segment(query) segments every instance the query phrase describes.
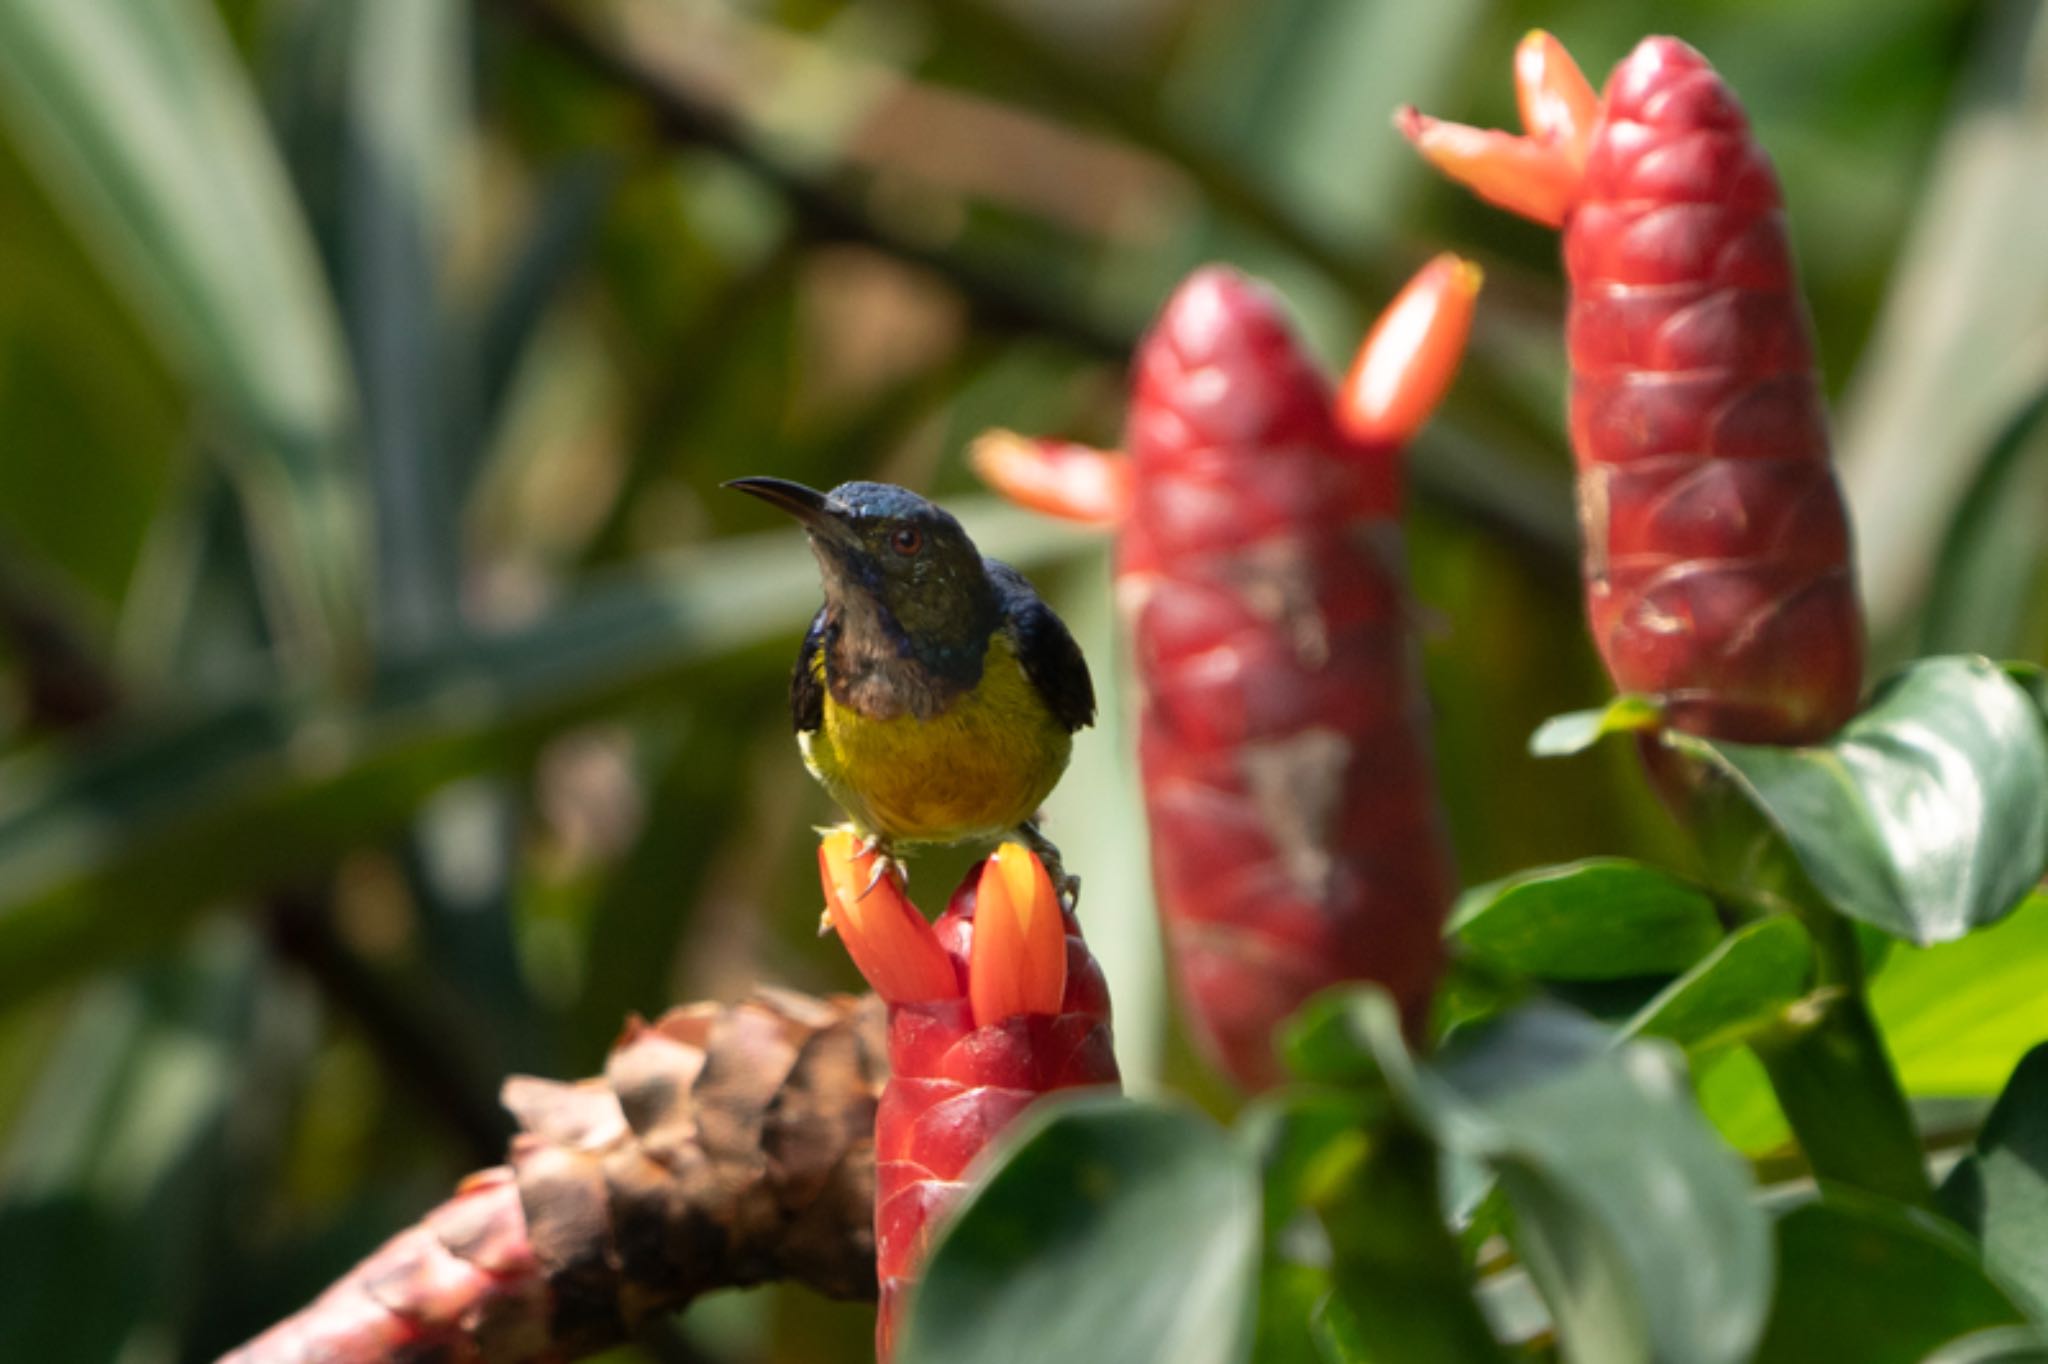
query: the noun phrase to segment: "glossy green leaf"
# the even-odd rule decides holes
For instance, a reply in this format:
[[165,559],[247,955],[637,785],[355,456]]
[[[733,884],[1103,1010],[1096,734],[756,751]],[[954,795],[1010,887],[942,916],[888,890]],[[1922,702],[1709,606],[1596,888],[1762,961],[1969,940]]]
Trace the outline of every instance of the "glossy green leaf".
[[1314,1079],[1380,1080],[1448,1151],[1476,1156],[1494,1169],[1516,1214],[1516,1244],[1547,1300],[1572,1359],[1743,1361],[1761,1326],[1770,1291],[1769,1225],[1751,1201],[1747,1172],[1716,1138],[1691,1101],[1680,1061],[1664,1043],[1614,1041],[1610,1033],[1579,1016],[1547,1008],[1525,1009],[1456,1038],[1435,1063],[1420,1065],[1408,1057],[1391,1003],[1375,991],[1328,995],[1306,1011],[1287,1040],[1290,1061]]
[[2020,1321],[2019,1311],[1985,1274],[1970,1243],[1952,1224],[1888,1201],[1837,1193],[1824,1201],[1795,1208],[1779,1219],[1777,1288],[1768,1326],[1754,1364],[1807,1364],[1824,1359],[1854,1360],[1858,1364],[1916,1364],[1929,1352],[1969,1332]]
[[1871,1004],[1908,1093],[1943,1096],[1990,1096],[1998,1093],[2025,1054],[2048,1034],[2048,898],[2037,892],[2007,919],[1958,941],[1923,949],[1896,949],[1871,985]]
[[1813,886],[1845,915],[1923,945],[1957,938],[2011,912],[2048,867],[2048,736],[2033,701],[2001,670],[1982,658],[1941,658],[1916,663],[1881,685],[1868,708],[1825,744],[1796,748],[1737,744],[1670,732],[1666,741],[1724,771],[1782,834]]
[[1774,916],[1742,927],[1649,1002],[1623,1029],[1626,1034],[1663,1038],[1691,1051],[1734,1044],[1771,1021],[1806,990],[1814,965],[1812,940],[1795,919]]
[[332,303],[321,283],[313,249],[248,84],[211,6],[188,0],[136,5],[113,0],[23,0],[0,7],[0,107],[71,208],[85,236],[121,277],[170,350],[233,428],[223,445],[270,575],[287,603],[293,642],[315,660],[350,660],[360,640],[366,540],[364,497],[352,457],[353,395]]
[[1661,708],[1653,698],[1623,693],[1603,707],[1559,715],[1546,720],[1531,736],[1528,749],[1534,757],[1571,756],[1583,752],[1611,734],[1652,732],[1659,728],[1663,719]]
[[1975,1152],[1958,1166],[1942,1189],[1943,1203],[1981,1242],[1986,1268],[2030,1311],[2037,1322],[2048,1323],[2048,1044],[2031,1051],[2016,1070],[1979,1134]]
[[1561,980],[1600,980],[1680,972],[1695,964],[1722,939],[1723,930],[1712,899],[1695,885],[1646,865],[1618,859],[1595,859],[1525,873],[1467,891],[1456,904],[1448,928],[1476,957],[1512,973]]
[[1249,1357],[1259,1240],[1259,1200],[1254,1165],[1220,1128],[1194,1113],[1103,1096],[1050,1105],[1040,1117],[1030,1117],[951,1220],[924,1268],[898,1355],[901,1364],[973,1364],[1032,1357],[1186,1364],[1229,1364]]
[[[429,794],[455,777],[513,766],[548,735],[597,715],[665,704],[704,667],[721,658],[753,667],[762,687],[779,690],[796,634],[818,601],[815,567],[786,534],[722,541],[651,572],[622,575],[525,627],[471,637],[456,636],[386,662],[363,714],[311,712],[284,695],[256,694],[122,734],[75,763],[44,752],[0,764],[0,1002],[159,943],[221,897],[324,867],[355,843],[400,826]],[[1088,537],[1021,512],[964,501],[954,504],[983,548],[1024,565],[1071,550]]]

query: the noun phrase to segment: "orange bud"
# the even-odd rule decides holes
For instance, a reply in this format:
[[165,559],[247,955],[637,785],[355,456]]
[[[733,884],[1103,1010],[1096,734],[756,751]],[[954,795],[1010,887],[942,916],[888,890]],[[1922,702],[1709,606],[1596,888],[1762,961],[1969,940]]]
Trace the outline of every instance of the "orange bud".
[[1520,114],[1525,130],[1534,140],[1555,146],[1570,157],[1576,167],[1583,169],[1594,125],[1599,115],[1600,99],[1572,57],[1555,37],[1541,30],[1532,30],[1518,46],[1515,58],[1515,79]]
[[1018,505],[1051,515],[1095,525],[1114,526],[1127,514],[1131,498],[1130,461],[1121,453],[1104,451],[1077,443],[1028,437],[1006,430],[992,430],[975,439],[969,452],[972,465],[983,481]]
[[955,965],[892,872],[874,875],[878,851],[861,851],[860,840],[849,831],[835,831],[824,836],[818,851],[827,916],[864,979],[889,1004],[919,1003],[959,997],[960,992]]
[[1375,323],[1337,394],[1336,412],[1339,425],[1352,439],[1375,445],[1401,446],[1414,436],[1439,404],[1461,364],[1483,276],[1478,266],[1447,252],[1432,259],[1411,280]]
[[969,972],[969,995],[976,1026],[988,1026],[1018,1015],[1059,1013],[1064,1004],[1067,957],[1066,928],[1059,897],[1042,863],[1029,849],[1018,843],[1005,843],[985,861],[978,881]]

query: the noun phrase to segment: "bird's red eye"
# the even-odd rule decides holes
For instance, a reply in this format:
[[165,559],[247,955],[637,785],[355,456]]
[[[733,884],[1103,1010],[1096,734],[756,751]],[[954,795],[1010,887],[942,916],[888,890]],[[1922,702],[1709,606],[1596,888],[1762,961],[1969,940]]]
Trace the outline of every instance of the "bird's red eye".
[[897,529],[892,533],[891,540],[892,547],[897,553],[907,556],[916,554],[922,548],[923,538],[921,532],[916,527],[904,526]]

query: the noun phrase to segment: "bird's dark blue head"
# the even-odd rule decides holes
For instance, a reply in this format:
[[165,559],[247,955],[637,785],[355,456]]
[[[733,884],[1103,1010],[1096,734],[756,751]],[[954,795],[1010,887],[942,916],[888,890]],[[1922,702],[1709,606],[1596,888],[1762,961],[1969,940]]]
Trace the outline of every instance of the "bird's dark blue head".
[[977,675],[990,635],[1001,621],[1001,606],[978,550],[955,518],[931,501],[899,486],[874,482],[849,482],[824,493],[777,478],[742,478],[725,484],[786,510],[804,525],[821,569],[826,598],[842,631],[868,638],[849,641],[915,659],[945,676]]

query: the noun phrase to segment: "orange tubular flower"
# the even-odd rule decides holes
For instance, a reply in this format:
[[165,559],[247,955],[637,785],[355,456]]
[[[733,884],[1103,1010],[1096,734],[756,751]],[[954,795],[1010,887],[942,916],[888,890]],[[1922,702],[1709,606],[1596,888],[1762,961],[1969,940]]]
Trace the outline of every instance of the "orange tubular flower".
[[1566,340],[1572,371],[1569,427],[1578,465],[1588,611],[1596,644],[1618,688],[1661,697],[1670,724],[1694,732],[1750,742],[1801,743],[1829,736],[1854,712],[1862,684],[1863,630],[1851,565],[1847,514],[1830,463],[1826,416],[1775,176],[1733,93],[1700,54],[1673,38],[1647,38],[1617,68],[1598,98],[1555,40],[1539,32],[1524,40],[1515,67],[1526,137],[1459,127],[1403,110],[1398,123],[1431,162],[1490,201],[1561,229],[1571,296]]
[[1441,402],[1460,366],[1469,336],[1483,273],[1477,265],[1447,252],[1433,259],[1407,284],[1374,324],[1337,393],[1336,416],[1346,435],[1363,444],[1398,449],[1414,437]]
[[977,884],[978,911],[969,969],[969,997],[976,1026],[996,1025],[1013,1016],[1058,1013],[1064,996],[1067,964],[1066,931],[1060,900],[1042,863],[1024,846],[1007,842],[984,862]]
[[1104,979],[1038,858],[1020,844],[1006,844],[966,876],[935,925],[926,925],[891,876],[858,898],[871,872],[851,835],[829,834],[820,859],[828,910],[864,976],[890,1006],[889,1075],[876,1115],[876,1247],[880,1288],[877,1352],[884,1364],[892,1355],[907,1291],[939,1225],[963,1192],[973,1163],[998,1133],[1039,1096],[1069,1087],[1118,1085]]
[[1373,330],[1337,396],[1296,345],[1272,295],[1229,270],[1204,269],[1180,288],[1139,350],[1125,456],[1001,433],[976,445],[974,463],[985,479],[1026,505],[1118,529],[1117,580],[1143,703],[1140,747],[1158,900],[1193,1032],[1219,1065],[1249,1089],[1279,1078],[1272,1033],[1313,992],[1348,979],[1384,984],[1419,1026],[1441,968],[1441,923],[1454,887],[1423,726],[1426,711],[1399,548],[1400,450],[1442,398],[1464,349],[1480,279],[1471,265],[1443,256],[1423,269]]
[[824,836],[818,854],[828,919],[868,984],[889,1004],[917,1003],[957,997],[961,989],[956,971],[932,929],[908,899],[893,872],[875,877],[876,850],[862,850],[860,840],[851,832],[835,831]]

